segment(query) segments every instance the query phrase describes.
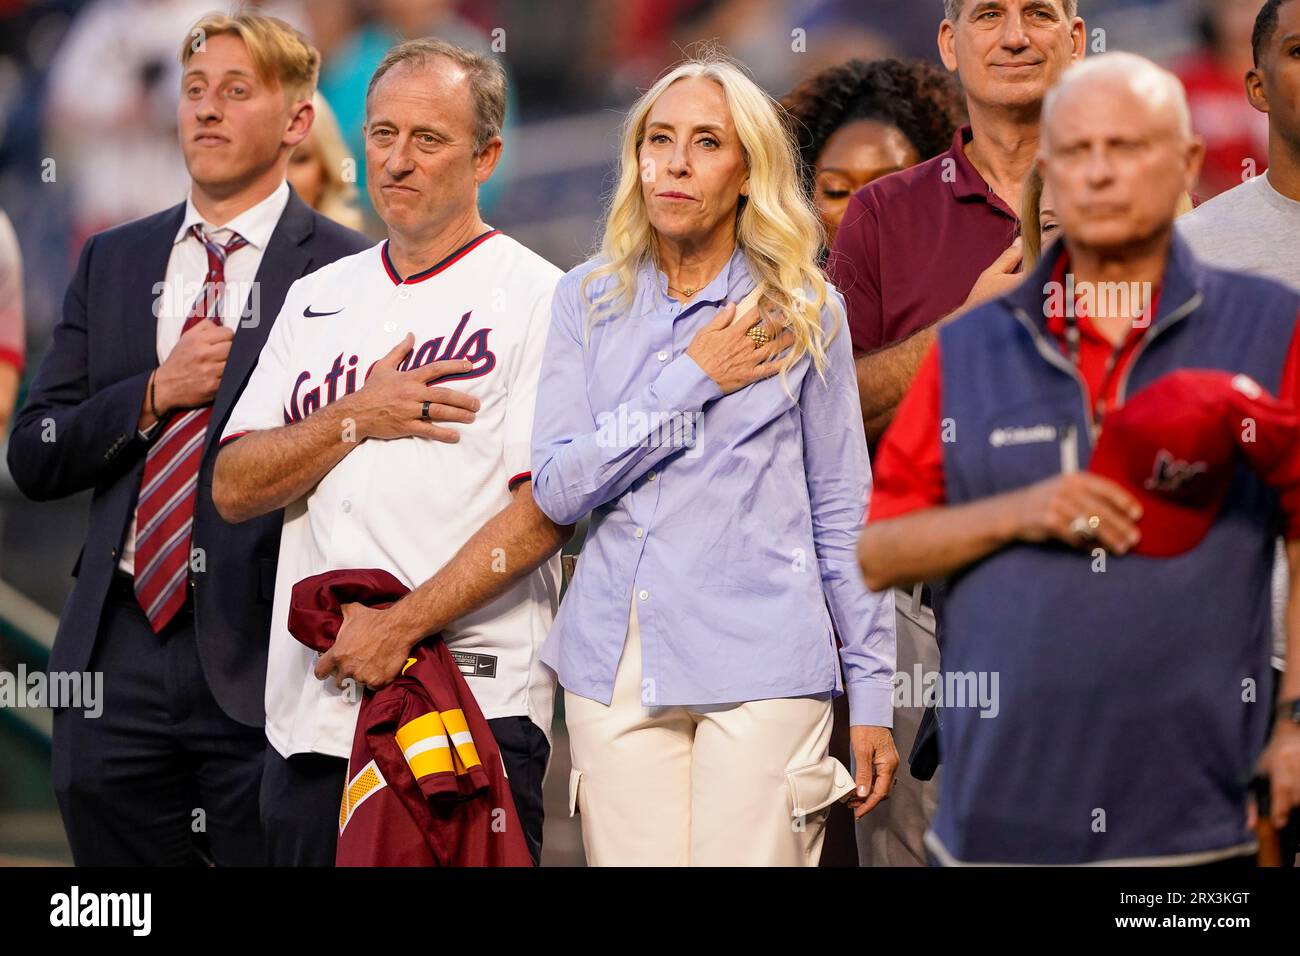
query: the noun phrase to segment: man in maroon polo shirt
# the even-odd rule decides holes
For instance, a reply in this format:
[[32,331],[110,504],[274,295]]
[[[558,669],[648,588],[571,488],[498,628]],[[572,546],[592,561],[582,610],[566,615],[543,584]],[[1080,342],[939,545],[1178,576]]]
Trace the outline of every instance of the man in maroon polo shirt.
[[934,337],[933,325],[967,303],[998,295],[1019,280],[1018,215],[1022,186],[1038,152],[1041,100],[1066,66],[1083,57],[1086,33],[1083,20],[1077,17],[1077,0],[947,0],[937,42],[945,66],[958,73],[966,93],[971,126],[958,131],[951,150],[915,167],[871,183],[852,198],[828,261],[828,274],[846,298],[867,436],[873,443],[883,433]]
[[[851,199],[828,260],[828,275],[846,297],[866,434],[873,444],[885,430],[935,336],[934,325],[967,304],[993,297],[1020,281],[1019,216],[1022,185],[1037,156],[1042,98],[1066,67],[1084,56],[1085,26],[1077,14],[1077,0],[946,0],[937,43],[945,66],[959,75],[966,93],[970,126],[959,131],[949,152],[868,185]],[[924,782],[901,773],[890,800],[858,825],[859,858],[862,865],[926,865],[922,840],[937,803],[937,778]],[[923,715],[916,675],[938,672],[939,660],[935,617],[920,586],[897,594],[897,671],[902,682],[895,697],[895,729],[901,748],[912,745]]]

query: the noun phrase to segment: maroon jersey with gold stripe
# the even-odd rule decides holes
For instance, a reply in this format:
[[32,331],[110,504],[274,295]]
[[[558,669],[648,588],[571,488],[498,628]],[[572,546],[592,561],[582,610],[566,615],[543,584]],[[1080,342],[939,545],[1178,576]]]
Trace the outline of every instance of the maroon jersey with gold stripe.
[[[512,798],[499,751],[488,724],[444,642],[435,636],[417,645],[398,679],[379,691],[366,691],[359,714],[340,811],[337,864],[341,866],[531,866],[532,862]],[[387,571],[371,569],[328,572],[304,579],[294,586],[288,628],[299,641],[320,652],[332,645],[342,622],[341,605],[356,602],[377,608],[389,606],[409,590]]]

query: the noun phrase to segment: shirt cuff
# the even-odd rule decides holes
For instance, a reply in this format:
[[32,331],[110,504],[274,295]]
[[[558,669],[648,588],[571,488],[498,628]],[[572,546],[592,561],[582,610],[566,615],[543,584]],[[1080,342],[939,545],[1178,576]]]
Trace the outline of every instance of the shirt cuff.
[[155,421],[152,425],[145,429],[138,429],[137,432],[139,439],[147,442],[152,440],[158,433],[162,425],[162,420],[160,419]]
[[705,403],[722,397],[723,391],[701,368],[690,356],[683,354],[666,366],[655,381],[654,389],[659,398],[668,406],[664,411],[689,411],[702,409]]
[[848,684],[846,690],[848,695],[851,726],[875,726],[893,728],[893,688],[892,683],[872,679]]

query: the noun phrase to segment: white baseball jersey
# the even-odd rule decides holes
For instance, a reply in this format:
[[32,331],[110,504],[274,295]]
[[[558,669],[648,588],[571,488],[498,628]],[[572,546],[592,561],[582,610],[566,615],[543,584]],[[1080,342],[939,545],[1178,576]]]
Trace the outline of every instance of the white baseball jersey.
[[[360,700],[313,675],[318,655],[295,640],[287,630],[289,599],[295,582],[330,569],[375,568],[386,569],[414,589],[434,574],[489,520],[511,501],[511,488],[528,479],[533,412],[553,290],[562,271],[494,229],[473,240],[434,267],[401,281],[383,244],[332,263],[294,283],[246,387],[231,414],[221,442],[247,432],[289,424],[362,387],[370,369],[410,331],[416,338],[409,368],[442,359],[463,358],[474,362],[471,371],[437,382],[470,393],[482,402],[473,424],[449,424],[461,434],[457,444],[416,437],[362,441],[308,495],[286,508],[277,570],[266,688],[266,737],[281,755],[312,752],[348,757]],[[559,559],[554,557],[491,604],[451,624],[442,632],[486,718],[527,715],[549,736],[555,677],[536,657],[558,605]]]

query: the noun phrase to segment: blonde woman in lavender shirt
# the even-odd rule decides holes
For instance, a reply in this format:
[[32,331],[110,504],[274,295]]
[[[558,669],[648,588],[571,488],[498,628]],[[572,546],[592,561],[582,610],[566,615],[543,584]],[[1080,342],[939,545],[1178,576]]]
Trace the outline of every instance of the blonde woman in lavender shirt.
[[[854,551],[872,481],[842,300],[817,268],[821,226],[800,185],[794,150],[774,102],[730,61],[686,61],[665,75],[633,106],[625,128],[619,183],[612,199],[598,256],[564,276],[556,290],[534,426],[533,491],[541,510],[565,525],[590,514],[592,524],[573,581],[540,655],[562,683],[573,759],[570,806],[580,812],[587,862],[600,865],[817,865],[829,805],[846,799],[861,816],[887,796],[899,761],[890,732],[895,634],[892,596],[868,592],[856,569]],[[828,751],[832,695],[848,693],[857,780]],[[836,633],[847,677],[841,687]]]

